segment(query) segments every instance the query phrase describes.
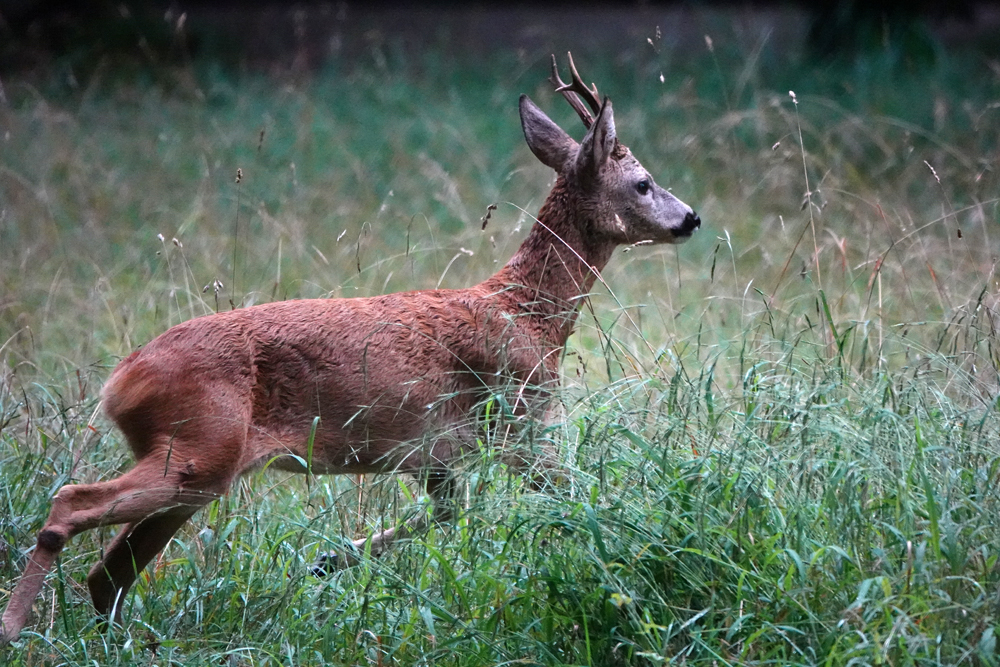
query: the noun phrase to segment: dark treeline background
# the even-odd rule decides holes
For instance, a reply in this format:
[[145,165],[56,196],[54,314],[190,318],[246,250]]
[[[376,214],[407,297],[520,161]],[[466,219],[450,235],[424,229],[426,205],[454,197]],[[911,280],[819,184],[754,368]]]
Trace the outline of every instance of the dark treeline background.
[[1000,53],[1000,7],[992,3],[964,0],[942,3],[929,0],[824,0],[820,2],[683,2],[583,3],[559,2],[467,3],[441,0],[421,3],[393,2],[369,3],[337,2],[288,3],[268,1],[188,3],[164,0],[80,3],[72,1],[4,0],[0,2],[0,74],[10,74],[60,64],[87,70],[103,61],[124,70],[150,65],[186,64],[191,58],[207,58],[226,67],[304,70],[321,67],[330,58],[349,58],[374,41],[387,40],[406,50],[446,44],[461,57],[484,55],[496,49],[557,49],[567,36],[585,34],[596,50],[648,34],[651,21],[656,22],[662,36],[680,49],[702,47],[704,35],[692,25],[691,17],[720,14],[768,24],[777,40],[806,46],[802,50],[818,60],[849,58],[874,50],[890,50],[904,67],[922,67],[934,62],[936,49],[952,45],[973,46],[991,54]]

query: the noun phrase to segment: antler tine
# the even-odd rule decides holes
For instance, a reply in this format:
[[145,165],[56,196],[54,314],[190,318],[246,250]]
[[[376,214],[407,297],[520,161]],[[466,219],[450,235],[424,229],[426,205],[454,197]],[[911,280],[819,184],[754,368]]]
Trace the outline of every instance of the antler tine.
[[[552,75],[549,79],[555,87],[556,92],[561,92],[566,100],[577,113],[586,127],[590,128],[594,121],[594,114],[598,113],[601,107],[599,94],[595,84],[588,88],[577,71],[571,53],[567,52],[572,78],[572,82],[568,84],[563,81],[559,75],[556,57],[552,54]],[[590,111],[584,104],[589,105]]]
[[574,88],[583,98],[589,105],[594,114],[599,113],[601,106],[601,101],[596,84],[592,83],[590,87],[587,87],[576,69],[571,52],[567,52],[568,59]]

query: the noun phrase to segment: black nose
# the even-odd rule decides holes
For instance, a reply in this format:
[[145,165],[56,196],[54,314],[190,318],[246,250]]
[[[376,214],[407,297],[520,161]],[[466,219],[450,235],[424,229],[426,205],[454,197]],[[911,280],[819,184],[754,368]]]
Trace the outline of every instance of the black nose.
[[686,215],[683,221],[683,230],[688,233],[692,232],[696,229],[700,228],[701,224],[700,217],[692,211]]

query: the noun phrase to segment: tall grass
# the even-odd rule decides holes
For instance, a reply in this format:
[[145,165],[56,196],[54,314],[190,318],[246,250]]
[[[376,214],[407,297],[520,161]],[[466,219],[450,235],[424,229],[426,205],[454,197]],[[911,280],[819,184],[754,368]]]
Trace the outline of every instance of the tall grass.
[[[182,530],[125,601],[126,626],[99,633],[82,581],[115,529],[96,530],[72,540],[39,600],[29,632],[2,656],[6,664],[718,664],[995,664],[997,653],[1000,439],[996,269],[1000,76],[977,53],[941,53],[933,68],[917,72],[896,69],[875,55],[826,68],[725,31],[700,55],[632,47],[613,53],[577,53],[585,75],[613,97],[620,136],[659,180],[699,210],[706,227],[684,247],[630,248],[615,257],[583,311],[566,356],[562,420],[529,435],[484,429],[480,452],[465,464],[457,518],[381,557],[318,580],[309,571],[316,555],[424,509],[415,486],[393,477],[311,479],[264,472],[244,481]],[[369,295],[403,288],[471,285],[499,269],[523,238],[553,176],[523,148],[516,112],[517,93],[528,92],[569,129],[578,124],[547,89],[547,53],[458,61],[433,51],[414,57],[388,47],[300,78],[223,72],[197,62],[141,80],[94,77],[72,91],[56,76],[4,81],[10,104],[0,111],[0,605],[18,577],[53,494],[62,484],[107,479],[129,465],[128,449],[97,411],[97,391],[116,360],[176,322],[221,308],[296,297]],[[538,491],[498,460],[496,439],[546,439],[558,446],[565,479]]]

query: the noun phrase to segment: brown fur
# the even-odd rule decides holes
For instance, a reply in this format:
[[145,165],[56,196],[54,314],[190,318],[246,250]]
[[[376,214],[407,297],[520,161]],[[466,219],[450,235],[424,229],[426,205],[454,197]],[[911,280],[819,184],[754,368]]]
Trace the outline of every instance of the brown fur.
[[[57,495],[30,562],[3,614],[0,643],[13,640],[26,622],[32,604],[57,554],[74,534],[102,525],[127,523],[91,571],[88,581],[96,608],[103,615],[121,611],[120,600],[140,571],[198,509],[226,492],[242,473],[266,463],[300,473],[306,460],[314,473],[410,472],[422,476],[435,499],[447,495],[451,465],[474,439],[469,414],[484,397],[513,383],[518,410],[540,416],[558,379],[560,357],[582,301],[619,243],[644,239],[677,243],[700,224],[692,211],[654,184],[650,194],[636,195],[636,183],[649,175],[616,138],[610,103],[606,101],[580,146],[524,98],[521,104],[522,120],[531,151],[560,174],[529,235],[506,266],[485,281],[468,289],[415,291],[365,298],[279,302],[197,318],[173,327],[119,364],[103,388],[104,409],[125,435],[137,464],[124,475],[106,482],[64,486]],[[373,552],[415,527],[413,523],[371,537]],[[306,445],[318,416],[312,450]]]

